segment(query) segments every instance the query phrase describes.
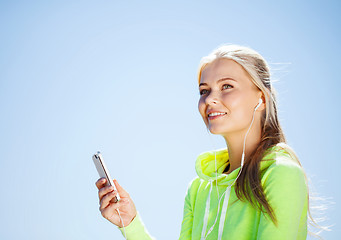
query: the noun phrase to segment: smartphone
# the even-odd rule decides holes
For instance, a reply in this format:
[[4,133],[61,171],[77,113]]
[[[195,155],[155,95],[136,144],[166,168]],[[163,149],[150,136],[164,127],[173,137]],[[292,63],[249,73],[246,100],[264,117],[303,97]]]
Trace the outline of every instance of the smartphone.
[[[99,151],[93,155],[92,158],[95,165],[98,173],[101,178],[106,178],[107,180],[107,185],[113,186],[115,190],[116,191],[117,191],[116,186],[115,186],[107,168],[104,162],[102,154]],[[115,202],[118,202],[120,199],[120,197],[118,193],[117,193]]]

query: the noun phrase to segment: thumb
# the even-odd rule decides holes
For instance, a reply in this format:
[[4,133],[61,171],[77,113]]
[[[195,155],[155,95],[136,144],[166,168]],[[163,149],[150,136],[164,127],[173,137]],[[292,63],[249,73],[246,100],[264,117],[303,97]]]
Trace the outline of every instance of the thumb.
[[129,195],[121,186],[115,178],[113,181],[116,187],[118,192],[119,192],[120,196],[124,197],[128,197]]

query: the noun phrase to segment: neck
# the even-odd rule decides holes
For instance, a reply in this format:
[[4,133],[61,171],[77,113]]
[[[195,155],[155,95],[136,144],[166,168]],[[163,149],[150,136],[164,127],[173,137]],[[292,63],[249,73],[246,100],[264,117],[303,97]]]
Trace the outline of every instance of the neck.
[[[241,133],[240,132],[232,134],[230,134],[227,136],[223,136],[227,145],[229,155],[230,167],[228,172],[226,173],[229,173],[241,166],[241,162],[243,149],[244,140],[247,129]],[[259,144],[261,140],[261,131],[260,124],[255,121],[248,134],[246,138],[245,149],[245,153],[244,164],[247,158],[248,160],[250,156],[257,147]]]

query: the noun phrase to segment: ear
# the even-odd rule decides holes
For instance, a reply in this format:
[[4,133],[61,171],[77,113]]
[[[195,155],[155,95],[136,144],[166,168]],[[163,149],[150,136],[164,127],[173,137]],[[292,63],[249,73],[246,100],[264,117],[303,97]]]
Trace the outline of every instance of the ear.
[[258,109],[256,110],[259,111],[264,111],[262,110],[266,109],[266,102],[264,94],[261,92],[260,93],[259,98],[260,98],[262,99],[262,103]]

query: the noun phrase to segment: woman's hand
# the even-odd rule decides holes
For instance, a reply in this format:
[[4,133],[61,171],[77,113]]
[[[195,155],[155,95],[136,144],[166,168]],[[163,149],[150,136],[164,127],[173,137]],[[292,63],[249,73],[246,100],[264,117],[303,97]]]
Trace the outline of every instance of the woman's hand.
[[[123,227],[123,226],[117,210],[118,208],[125,227],[128,226],[135,217],[137,213],[135,206],[132,200],[127,192],[120,186],[116,180],[113,181],[117,189],[115,192],[113,186],[106,186],[107,179],[101,177],[96,183],[97,188],[99,189],[98,193],[99,197],[100,207],[99,209],[103,217],[110,221],[112,223],[119,227]],[[119,202],[116,202],[117,191],[121,198]]]

